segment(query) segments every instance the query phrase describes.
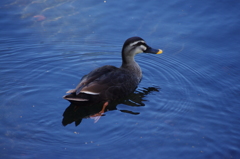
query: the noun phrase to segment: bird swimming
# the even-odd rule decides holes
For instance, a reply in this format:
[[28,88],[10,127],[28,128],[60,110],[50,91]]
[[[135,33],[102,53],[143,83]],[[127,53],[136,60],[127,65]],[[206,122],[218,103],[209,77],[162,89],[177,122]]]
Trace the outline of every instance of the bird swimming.
[[132,37],[127,39],[123,45],[122,50],[122,64],[119,68],[114,66],[108,65],[103,66],[95,69],[88,74],[82,77],[80,82],[75,89],[67,91],[68,95],[65,95],[63,98],[73,103],[77,103],[84,106],[93,104],[102,103],[104,108],[108,106],[110,102],[120,99],[125,97],[134,91],[137,87],[142,77],[142,72],[140,67],[134,59],[134,55],[141,53],[146,53],[161,54],[163,51],[160,49],[154,49],[147,45],[143,39],[139,37]]

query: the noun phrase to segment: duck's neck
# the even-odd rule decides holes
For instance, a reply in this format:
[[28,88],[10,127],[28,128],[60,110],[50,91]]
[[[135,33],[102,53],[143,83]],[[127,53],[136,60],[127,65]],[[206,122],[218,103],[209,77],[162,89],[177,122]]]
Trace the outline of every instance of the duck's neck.
[[129,70],[130,72],[136,75],[139,79],[139,81],[141,80],[142,76],[142,72],[140,66],[139,67],[138,63],[135,62],[134,57],[135,56],[127,56],[129,57],[122,56],[122,63],[121,68]]

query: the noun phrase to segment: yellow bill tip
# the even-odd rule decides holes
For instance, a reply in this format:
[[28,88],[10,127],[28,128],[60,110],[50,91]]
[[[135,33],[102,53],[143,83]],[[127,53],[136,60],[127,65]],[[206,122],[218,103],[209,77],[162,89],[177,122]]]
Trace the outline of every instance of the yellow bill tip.
[[160,54],[164,52],[160,49],[159,50],[156,54]]

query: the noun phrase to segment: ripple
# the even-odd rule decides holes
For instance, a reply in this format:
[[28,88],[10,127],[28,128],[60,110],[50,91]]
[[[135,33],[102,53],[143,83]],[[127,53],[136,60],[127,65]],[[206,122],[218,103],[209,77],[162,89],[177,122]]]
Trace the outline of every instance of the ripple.
[[201,87],[197,87],[196,84],[197,83],[196,79],[200,79],[203,78],[203,75],[193,68],[179,61],[175,58],[168,55],[163,54],[159,56],[151,56],[147,55],[141,56],[139,62],[143,71],[144,77],[143,82],[149,84],[149,83],[153,85],[158,86],[162,89],[155,99],[154,104],[157,105],[157,110],[161,112],[165,112],[166,115],[171,115],[171,113],[176,114],[180,112],[187,112],[193,110],[193,101],[197,99],[199,95],[204,93]]
[[[125,122],[116,122],[119,117],[127,114],[116,111],[106,112],[107,117],[102,117],[97,126],[86,126],[92,132],[98,132],[101,137],[109,133],[113,134],[109,138],[97,139],[93,140],[89,138],[85,140],[88,144],[91,140],[95,144],[101,143],[105,146],[111,143],[118,143],[128,136],[136,136],[141,137],[141,133],[146,134],[146,132],[135,132],[142,126],[149,127],[144,121],[149,121],[151,117],[157,119],[155,122],[161,121],[166,124],[174,124],[173,120],[168,118],[194,111],[195,102],[200,100],[198,96],[205,95],[207,90],[202,89],[201,85],[201,81],[208,82],[213,82],[212,76],[203,74],[207,71],[200,72],[187,64],[183,63],[174,56],[162,55],[141,54],[136,56],[136,60],[142,68],[143,74],[143,78],[137,90],[142,90],[148,87],[161,87],[160,91],[146,96],[144,101],[145,107],[132,108],[140,113],[140,117],[136,116],[127,118]],[[75,87],[78,83],[82,76],[88,73],[95,68],[105,65],[121,66],[121,58],[120,53],[99,52],[73,53],[69,54],[68,53],[58,54],[39,54],[20,60],[13,61],[17,65],[12,68],[20,71],[20,78],[11,81],[12,84],[23,85],[16,90],[22,94],[13,93],[6,101],[14,101],[17,99],[20,105],[25,105],[27,109],[33,105],[42,115],[30,116],[28,121],[34,121],[36,125],[49,126],[54,127],[59,119],[53,119],[49,116],[57,116],[63,112],[54,112],[55,105],[47,105],[50,103],[61,103],[61,98],[67,90]],[[164,129],[152,126],[150,130],[164,132]],[[106,125],[112,126],[99,130],[102,122]],[[41,142],[45,143],[49,137],[44,137]],[[18,116],[25,114],[22,112],[17,112]],[[83,123],[89,124],[92,120],[85,121]],[[38,101],[38,98],[44,96],[43,100]],[[45,105],[49,108],[38,108]],[[52,136],[48,133],[44,132],[48,136]],[[4,72],[8,74],[9,70]],[[13,102],[8,104],[17,104]],[[129,124],[123,126],[126,122]],[[6,88],[9,93],[10,89]],[[207,80],[203,80],[206,76]],[[15,56],[13,53],[11,56]],[[114,120],[109,120],[111,118]]]
[[[142,68],[143,74],[143,79],[139,86],[139,90],[144,87],[156,86],[161,88],[161,92],[154,98],[155,102],[154,103],[159,106],[157,107],[160,111],[177,113],[191,110],[193,101],[201,94],[204,94],[204,91],[200,88],[196,88],[196,79],[202,80],[200,79],[204,77],[198,71],[179,61],[173,57],[162,55],[158,55],[140,54],[142,55],[137,55],[136,60]],[[103,55],[88,56],[80,55],[85,57],[83,58],[76,59],[72,59],[68,62],[75,64],[67,66],[66,70],[71,70],[64,75],[69,75],[74,78],[77,85],[76,79],[80,80],[80,77],[89,72],[93,69],[104,65],[108,65],[121,66],[121,60],[118,55],[109,56],[109,53],[107,53]],[[76,63],[75,60],[80,61]],[[85,65],[87,67],[81,67]],[[77,74],[73,72],[78,72]]]

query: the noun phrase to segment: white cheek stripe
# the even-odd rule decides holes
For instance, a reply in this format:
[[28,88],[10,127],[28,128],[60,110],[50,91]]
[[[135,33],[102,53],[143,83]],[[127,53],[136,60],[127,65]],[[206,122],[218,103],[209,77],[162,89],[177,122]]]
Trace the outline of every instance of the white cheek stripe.
[[139,46],[143,49],[141,50],[145,50],[144,51],[148,48],[146,46],[142,45]]
[[137,41],[136,41],[130,44],[130,46],[132,46],[140,42],[143,43],[145,43],[145,41],[141,40]]

